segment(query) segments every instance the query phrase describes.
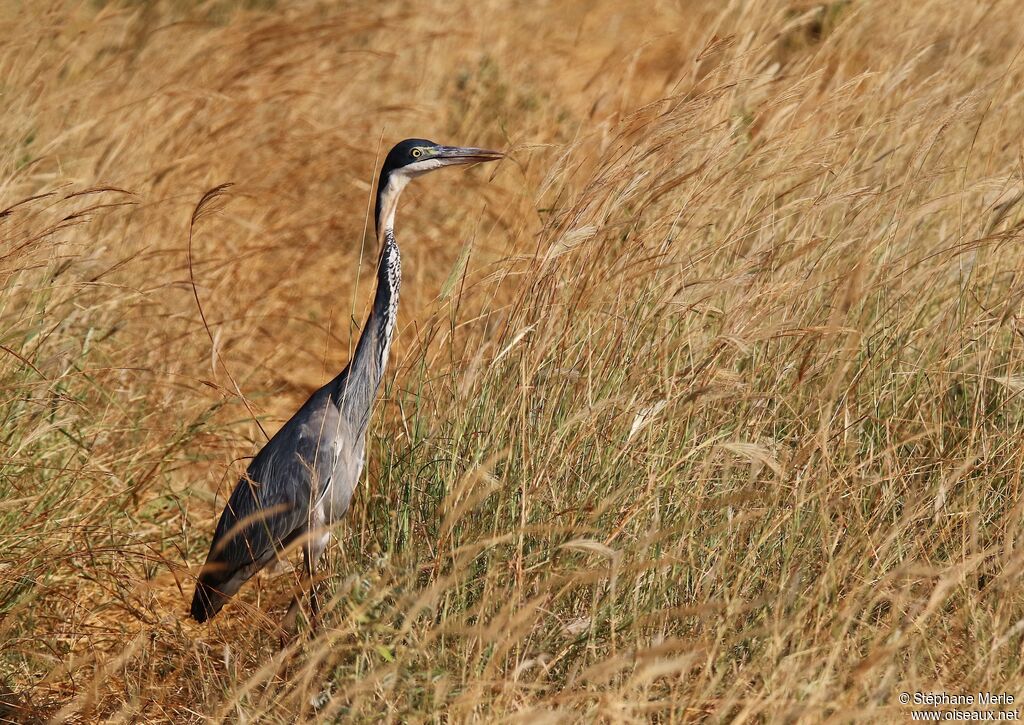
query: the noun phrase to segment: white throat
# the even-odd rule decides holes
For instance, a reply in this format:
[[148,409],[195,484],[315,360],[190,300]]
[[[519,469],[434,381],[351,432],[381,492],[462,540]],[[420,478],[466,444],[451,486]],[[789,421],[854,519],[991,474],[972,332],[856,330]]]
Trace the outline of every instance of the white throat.
[[411,179],[447,165],[443,160],[435,158],[429,158],[409,164],[393,171],[389,176],[388,182],[381,196],[380,223],[378,233],[379,239],[383,240],[386,231],[393,229],[394,219],[398,198],[405,187]]
[[411,179],[411,176],[399,170],[390,174],[387,184],[381,195],[381,203],[378,233],[379,240],[383,241],[387,232],[392,231],[399,196]]

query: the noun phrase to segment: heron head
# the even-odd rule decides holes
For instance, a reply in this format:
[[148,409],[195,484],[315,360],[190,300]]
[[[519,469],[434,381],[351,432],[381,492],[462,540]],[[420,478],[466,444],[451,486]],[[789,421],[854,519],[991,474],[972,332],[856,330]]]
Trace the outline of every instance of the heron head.
[[387,155],[382,168],[382,176],[403,175],[412,178],[446,166],[468,164],[497,160],[503,157],[502,153],[481,148],[448,146],[442,145],[423,139],[407,139],[397,144]]
[[429,172],[449,166],[470,164],[497,160],[503,158],[504,153],[473,147],[446,146],[424,139],[406,139],[395,145],[387,155],[382,166],[377,190],[377,225],[379,233],[389,226],[393,219],[398,196],[411,179]]

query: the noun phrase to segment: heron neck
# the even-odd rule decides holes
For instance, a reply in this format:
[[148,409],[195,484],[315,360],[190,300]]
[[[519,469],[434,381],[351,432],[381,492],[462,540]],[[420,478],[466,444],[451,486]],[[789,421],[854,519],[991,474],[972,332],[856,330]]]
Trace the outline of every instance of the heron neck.
[[409,179],[404,173],[384,171],[379,179],[375,211],[375,228],[381,249],[377,269],[377,282],[372,308],[364,326],[354,353],[348,366],[332,383],[331,396],[343,410],[345,418],[354,424],[357,435],[364,433],[369,421],[375,399],[386,368],[396,321],[401,279],[401,259],[393,228],[398,199]]
[[393,225],[399,197],[410,180],[408,175],[400,171],[394,171],[389,173],[384,173],[378,181],[377,197],[375,211],[375,226],[379,243],[383,244],[388,235],[393,236]]
[[[377,327],[377,338],[373,351],[377,359],[379,372],[383,374],[387,361],[396,321],[401,281],[401,254],[392,230],[389,226],[385,231],[377,271],[377,285],[372,309],[367,322],[367,330],[372,326]],[[366,328],[360,341],[366,336]]]
[[[361,349],[364,357],[372,357],[374,365],[368,366],[376,372],[376,378],[371,381],[375,393],[385,370],[396,320],[401,280],[401,257],[393,229],[398,199],[410,179],[405,173],[393,172],[379,180],[376,216],[376,229],[381,250],[377,270],[377,285],[372,309],[359,343],[355,357],[359,357]],[[369,331],[376,328],[376,337],[364,347],[363,341]]]
[[357,434],[362,434],[368,425],[374,402],[385,372],[396,322],[401,280],[401,261],[400,252],[392,230],[386,227],[382,236],[383,242],[377,269],[377,284],[372,307],[348,367],[334,382],[332,396],[343,409],[346,418],[355,424]]

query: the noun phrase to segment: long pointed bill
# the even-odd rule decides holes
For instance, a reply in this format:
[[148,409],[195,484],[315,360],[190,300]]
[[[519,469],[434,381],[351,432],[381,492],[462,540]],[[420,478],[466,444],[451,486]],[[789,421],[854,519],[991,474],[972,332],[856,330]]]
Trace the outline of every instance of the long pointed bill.
[[437,146],[432,156],[440,161],[445,165],[466,164],[476,163],[499,160],[504,157],[503,153],[491,150],[469,147]]

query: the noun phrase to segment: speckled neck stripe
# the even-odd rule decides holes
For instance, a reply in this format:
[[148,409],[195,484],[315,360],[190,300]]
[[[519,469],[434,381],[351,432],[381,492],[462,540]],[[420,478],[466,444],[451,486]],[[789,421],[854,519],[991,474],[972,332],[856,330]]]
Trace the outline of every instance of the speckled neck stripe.
[[401,255],[392,231],[388,228],[385,232],[385,241],[381,257],[378,285],[385,285],[384,296],[387,306],[379,322],[378,368],[382,374],[386,366],[397,317],[401,279]]

